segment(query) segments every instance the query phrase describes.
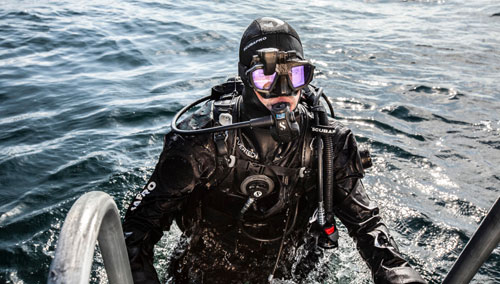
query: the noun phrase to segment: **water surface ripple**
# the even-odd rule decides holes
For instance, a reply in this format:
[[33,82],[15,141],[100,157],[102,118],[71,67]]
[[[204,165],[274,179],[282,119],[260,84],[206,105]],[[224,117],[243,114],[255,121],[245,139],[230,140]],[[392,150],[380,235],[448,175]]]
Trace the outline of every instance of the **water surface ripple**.
[[[134,192],[143,185],[152,171],[162,147],[162,139],[175,112],[192,100],[208,94],[210,87],[237,73],[237,56],[239,40],[246,26],[258,16],[276,16],[288,21],[298,30],[304,44],[305,54],[318,66],[314,84],[324,87],[336,109],[337,118],[354,130],[361,145],[371,150],[376,165],[368,171],[365,183],[371,197],[376,200],[403,253],[429,283],[440,283],[491,205],[499,195],[500,133],[500,98],[498,87],[500,68],[500,4],[495,1],[318,1],[186,1],[129,0],[55,1],[2,0],[0,7],[0,283],[46,283],[47,274],[63,220],[74,201],[85,192],[100,190],[114,196],[122,215]],[[340,249],[327,253],[322,265],[309,276],[310,283],[371,283],[370,274],[343,227]],[[500,283],[500,252],[497,247],[471,283]],[[175,228],[161,240],[155,263],[162,277],[179,231]],[[97,252],[91,283],[107,283],[102,261]]]

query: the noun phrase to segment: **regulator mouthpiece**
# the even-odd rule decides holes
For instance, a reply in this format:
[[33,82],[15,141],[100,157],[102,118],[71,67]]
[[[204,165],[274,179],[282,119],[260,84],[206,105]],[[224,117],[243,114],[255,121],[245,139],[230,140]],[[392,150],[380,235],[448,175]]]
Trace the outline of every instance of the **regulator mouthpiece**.
[[287,143],[295,139],[299,136],[300,132],[299,124],[297,122],[294,113],[290,109],[290,103],[281,102],[273,105],[271,111],[273,119],[273,124],[271,127],[271,134],[274,140],[278,142],[282,142]]

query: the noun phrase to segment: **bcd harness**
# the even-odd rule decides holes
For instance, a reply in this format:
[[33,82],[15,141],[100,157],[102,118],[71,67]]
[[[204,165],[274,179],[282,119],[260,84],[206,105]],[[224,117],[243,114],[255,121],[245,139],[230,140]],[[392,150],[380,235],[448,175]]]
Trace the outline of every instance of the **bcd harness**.
[[[241,140],[239,131],[235,130],[227,131],[221,131],[213,133],[213,138],[216,150],[217,166],[220,178],[214,184],[221,185],[227,177],[235,171],[243,171],[249,173],[248,177],[242,181],[240,192],[248,196],[247,201],[240,211],[238,216],[239,222],[244,222],[244,216],[248,209],[258,200],[270,193],[269,186],[272,182],[266,181],[268,176],[273,175],[278,178],[279,196],[277,202],[262,215],[262,220],[286,209],[287,216],[292,206],[295,213],[285,234],[291,232],[295,223],[299,199],[306,186],[305,179],[313,176],[316,171],[312,166],[312,159],[314,151],[312,132],[308,131],[310,127],[306,106],[300,104],[302,118],[305,125],[300,141],[297,146],[301,146],[301,151],[294,151],[299,154],[300,167],[287,167],[275,165],[263,164],[258,162],[258,156],[253,149],[248,149]],[[239,105],[242,98],[240,95],[243,88],[241,81],[232,80],[212,88],[212,116],[216,126],[232,124],[239,119]],[[252,239],[264,242],[281,240],[282,236],[267,238],[253,236],[242,230],[243,234]],[[235,154],[238,149],[241,154]]]

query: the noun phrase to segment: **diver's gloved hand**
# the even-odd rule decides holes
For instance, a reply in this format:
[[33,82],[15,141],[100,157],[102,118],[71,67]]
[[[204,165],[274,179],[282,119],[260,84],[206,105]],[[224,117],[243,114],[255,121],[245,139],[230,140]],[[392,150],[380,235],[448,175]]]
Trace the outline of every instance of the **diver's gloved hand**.
[[386,267],[384,263],[381,263],[378,270],[374,273],[374,282],[377,284],[418,284],[427,283],[415,270],[406,264],[401,266],[393,267]]
[[[151,233],[144,233],[139,231],[133,232],[129,232],[125,231],[124,233],[127,250],[131,267],[132,277],[135,284],[160,284],[160,282],[156,271],[153,265],[153,248],[154,242],[151,242],[152,239],[157,240],[158,236]],[[160,239],[161,235],[159,235]]]

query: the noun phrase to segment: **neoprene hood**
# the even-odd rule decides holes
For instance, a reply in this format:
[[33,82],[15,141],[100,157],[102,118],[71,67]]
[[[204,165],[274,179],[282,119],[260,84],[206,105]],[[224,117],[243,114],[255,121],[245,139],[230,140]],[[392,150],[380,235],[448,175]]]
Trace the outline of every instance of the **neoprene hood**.
[[248,26],[244,33],[240,42],[239,55],[239,63],[248,68],[252,60],[252,56],[257,54],[258,49],[273,47],[283,51],[295,50],[299,58],[303,59],[303,50],[301,41],[296,31],[287,23],[279,19],[267,17],[263,17],[255,20]]
[[286,51],[295,50],[297,55],[300,59],[304,59],[302,44],[298,34],[288,23],[279,19],[268,17],[263,17],[255,20],[248,26],[243,35],[240,42],[238,72],[245,85],[245,90],[243,96],[246,117],[258,117],[269,114],[269,110],[259,101],[244,74],[248,69],[254,55],[257,55],[257,50],[264,48],[276,48],[282,51]]

